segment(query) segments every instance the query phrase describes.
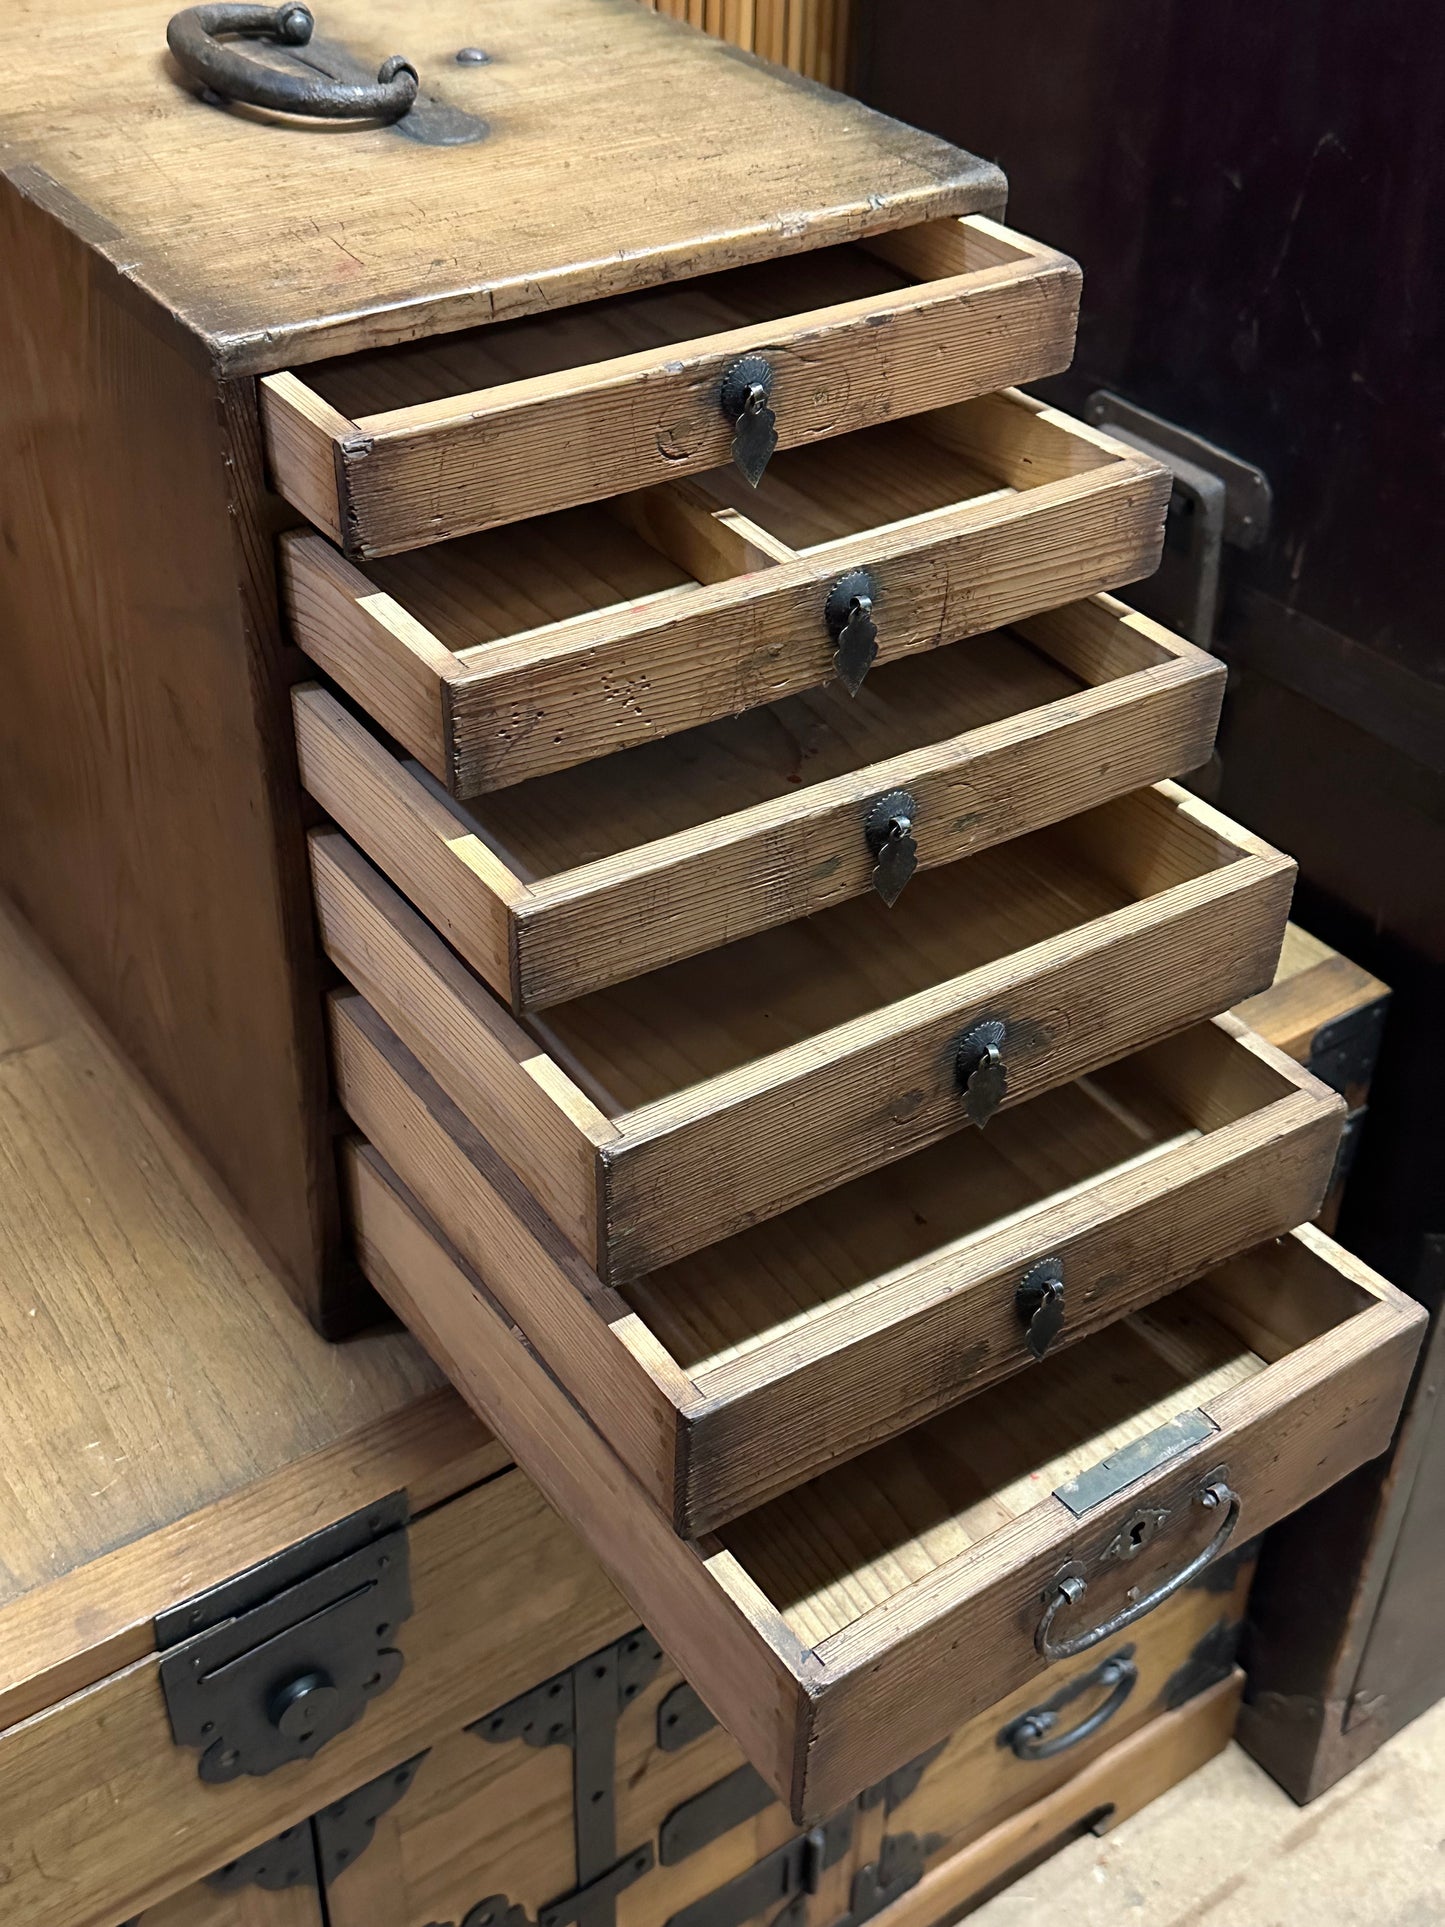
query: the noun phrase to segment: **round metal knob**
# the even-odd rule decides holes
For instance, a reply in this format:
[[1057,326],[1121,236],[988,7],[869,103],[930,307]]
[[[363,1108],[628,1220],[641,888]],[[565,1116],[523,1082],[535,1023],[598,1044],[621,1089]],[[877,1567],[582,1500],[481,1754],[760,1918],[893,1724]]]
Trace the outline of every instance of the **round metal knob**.
[[328,1675],[320,1671],[312,1671],[298,1676],[282,1686],[272,1698],[269,1712],[272,1723],[287,1741],[300,1749],[319,1745],[341,1728],[343,1709],[342,1696]]

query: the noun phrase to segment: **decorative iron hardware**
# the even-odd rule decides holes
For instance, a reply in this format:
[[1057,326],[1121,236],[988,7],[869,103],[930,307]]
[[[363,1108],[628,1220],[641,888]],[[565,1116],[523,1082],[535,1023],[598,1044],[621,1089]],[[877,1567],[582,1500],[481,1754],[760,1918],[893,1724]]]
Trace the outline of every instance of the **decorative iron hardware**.
[[834,584],[825,602],[824,617],[835,648],[834,665],[835,672],[850,694],[856,696],[877,656],[877,628],[873,614],[877,593],[876,583],[870,571],[864,569],[848,573]]
[[[1091,1739],[1116,1716],[1130,1696],[1140,1676],[1134,1660],[1135,1646],[1128,1645],[1095,1666],[1066,1683],[1052,1698],[1018,1716],[998,1732],[997,1745],[1009,1748],[1020,1761],[1038,1762],[1055,1757]],[[1085,1718],[1073,1726],[1058,1732],[1059,1715],[1077,1700],[1098,1690],[1106,1696]]]
[[178,12],[167,25],[167,42],[176,60],[191,77],[219,98],[293,114],[326,119],[396,120],[408,113],[417,98],[419,83],[416,69],[402,55],[391,56],[382,63],[374,83],[345,82],[301,66],[292,69],[270,64],[223,42],[219,36],[263,37],[283,47],[299,47],[311,42],[315,21],[309,9],[295,0],[277,7],[249,4],[242,0],[221,0]]
[[373,1841],[377,1821],[399,1803],[412,1784],[429,1748],[320,1810],[312,1819],[317,1859],[323,1882],[328,1885],[360,1858]]
[[1071,1658],[1112,1637],[1134,1623],[1193,1581],[1230,1539],[1238,1523],[1242,1504],[1238,1494],[1228,1485],[1226,1468],[1219,1468],[1207,1476],[1194,1495],[1195,1503],[1208,1512],[1223,1509],[1224,1517],[1207,1544],[1186,1565],[1142,1598],[1138,1598],[1103,1622],[1082,1633],[1057,1642],[1051,1637],[1054,1622],[1060,1612],[1083,1601],[1089,1585],[1081,1569],[1075,1563],[1065,1567],[1043,1595],[1044,1611],[1035,1633],[1035,1648],[1048,1663]]
[[387,1690],[402,1669],[402,1653],[389,1642],[411,1612],[404,1493],[395,1493],[158,1616],[155,1624],[161,1680],[175,1742],[202,1750],[197,1769],[202,1780],[215,1783],[268,1773],[295,1760],[309,1758],[363,1715],[369,1701]]
[[877,1861],[865,1864],[854,1875],[850,1892],[850,1910],[845,1922],[839,1923],[839,1927],[856,1927],[880,1913],[921,1880],[928,1856],[942,1844],[941,1836],[903,1833],[883,1836]]
[[1131,1485],[1212,1436],[1219,1428],[1200,1408],[1193,1408],[1099,1461],[1073,1479],[1055,1489],[1054,1495],[1077,1517],[1111,1499]]
[[231,1861],[207,1877],[207,1884],[220,1892],[234,1892],[253,1885],[268,1891],[280,1891],[302,1886],[318,1887],[319,1876],[313,1835],[309,1819],[291,1825],[273,1838]]
[[885,1814],[890,1814],[916,1791],[928,1766],[943,1752],[949,1742],[945,1739],[916,1757],[911,1761],[885,1778],[866,1789],[858,1800],[859,1810],[870,1811],[882,1803]]
[[733,425],[732,460],[743,477],[754,489],[759,485],[778,444],[775,412],[769,404],[776,372],[764,356],[750,354],[733,363],[723,377],[719,399],[723,413]]
[[1225,546],[1251,550],[1265,540],[1273,507],[1269,481],[1260,469],[1195,434],[1102,389],[1088,397],[1087,418],[1129,446],[1155,458],[1170,469],[1173,479],[1163,564],[1144,599],[1147,610],[1176,627],[1201,648],[1213,647]]
[[912,832],[918,816],[917,800],[907,790],[892,790],[878,797],[869,808],[864,823],[865,838],[875,862],[872,878],[873,889],[891,908],[917,869],[917,843]]
[[980,1129],[985,1126],[1007,1094],[1007,1069],[1003,1055],[1007,1032],[1005,1023],[999,1019],[983,1019],[971,1026],[960,1038],[955,1052],[955,1076],[964,1096],[964,1108],[971,1122]]
[[1063,1326],[1065,1313],[1064,1296],[1064,1262],[1062,1257],[1054,1256],[1039,1260],[1026,1272],[1015,1293],[1015,1304],[1018,1315],[1026,1330],[1026,1343],[1034,1360],[1042,1360]]
[[411,1785],[422,1760],[428,1756],[425,1751],[328,1805],[309,1819],[297,1823],[208,1876],[206,1883],[220,1891],[231,1892],[253,1885],[269,1890],[326,1886],[364,1854],[374,1838],[376,1821],[399,1802]]
[[1313,1035],[1306,1064],[1308,1070],[1340,1095],[1349,1097],[1369,1084],[1380,1050],[1390,999],[1385,996],[1321,1025]]
[[[491,1744],[520,1739],[530,1746],[568,1745],[573,1753],[573,1807],[576,1887],[538,1910],[537,1927],[615,1927],[616,1896],[654,1866],[654,1850],[651,1841],[618,1857],[616,1843],[615,1794],[616,1727],[621,1714],[655,1675],[663,1655],[649,1634],[640,1628],[526,1692],[467,1729]],[[472,1927],[486,1927],[478,1909],[507,1908],[505,1897],[491,1896],[466,1916]],[[502,1915],[491,1926],[503,1927]]]
[[684,1681],[672,1689],[661,1702],[657,1716],[657,1746],[667,1752],[679,1751],[711,1730],[717,1723],[713,1715],[689,1684]]
[[659,1831],[658,1856],[662,1866],[676,1865],[762,1811],[774,1801],[770,1789],[753,1768],[745,1764],[672,1810],[663,1821]]
[[1168,1677],[1160,1697],[1163,1705],[1171,1710],[1185,1704],[1200,1693],[1230,1677],[1235,1665],[1242,1632],[1241,1623],[1220,1620],[1200,1638],[1182,1666]]
[[823,1824],[779,1847],[736,1878],[672,1915],[665,1927],[739,1927],[779,1903],[789,1903],[777,1918],[797,1917],[791,1913],[792,1904],[819,1890],[822,1874],[838,1862],[852,1845],[854,1809],[850,1807]]
[[1168,1511],[1156,1507],[1140,1508],[1126,1520],[1120,1531],[1100,1555],[1101,1563],[1127,1563],[1136,1557],[1150,1545],[1168,1520]]

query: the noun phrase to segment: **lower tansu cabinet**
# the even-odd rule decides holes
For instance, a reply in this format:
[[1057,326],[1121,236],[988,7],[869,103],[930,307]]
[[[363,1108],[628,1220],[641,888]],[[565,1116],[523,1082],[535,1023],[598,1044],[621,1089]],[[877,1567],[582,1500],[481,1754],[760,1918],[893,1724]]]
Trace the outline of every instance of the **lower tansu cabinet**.
[[872,1919],[896,1904],[921,1924],[942,1917],[1073,1835],[1141,1804],[1222,1746],[1233,1724],[1239,1681],[1233,1658],[1254,1558],[1249,1548],[1128,1632],[1016,1694],[810,1831],[800,1832],[645,1631],[634,1630],[333,1804],[141,1918],[150,1927],[476,1927],[829,1927]]

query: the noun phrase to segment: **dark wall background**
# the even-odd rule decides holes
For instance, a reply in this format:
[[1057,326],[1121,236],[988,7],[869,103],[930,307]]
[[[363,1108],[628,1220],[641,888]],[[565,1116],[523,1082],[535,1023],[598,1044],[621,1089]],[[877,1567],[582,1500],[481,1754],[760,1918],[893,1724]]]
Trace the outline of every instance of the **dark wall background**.
[[1010,221],[1076,255],[1086,273],[1076,364],[1048,393],[1077,412],[1092,389],[1107,387],[1263,467],[1275,490],[1268,543],[1248,557],[1231,552],[1217,645],[1232,671],[1212,796],[1301,861],[1297,916],[1395,986],[1396,997],[1340,1235],[1402,1284],[1433,1301],[1445,1284],[1445,449],[1445,7],[1325,0],[859,0],[855,90],[872,103],[999,161],[1011,179]]

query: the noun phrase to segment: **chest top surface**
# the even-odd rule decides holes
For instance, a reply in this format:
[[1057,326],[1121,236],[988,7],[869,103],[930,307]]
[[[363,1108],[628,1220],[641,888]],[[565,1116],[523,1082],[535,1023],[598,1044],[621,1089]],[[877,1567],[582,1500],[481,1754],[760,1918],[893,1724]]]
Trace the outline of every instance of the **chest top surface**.
[[[399,125],[307,122],[205,101],[184,81],[165,45],[169,0],[9,0],[7,39],[26,53],[0,70],[0,166],[16,188],[48,208],[197,341],[219,373],[251,373],[563,305],[955,213],[1000,210],[1005,183],[993,166],[627,0],[316,0],[312,48],[268,53],[269,64],[374,74],[386,56],[402,53],[417,69],[429,119],[437,102],[485,122],[485,134],[460,145],[431,145]],[[461,48],[480,47],[486,61],[458,64]]]

